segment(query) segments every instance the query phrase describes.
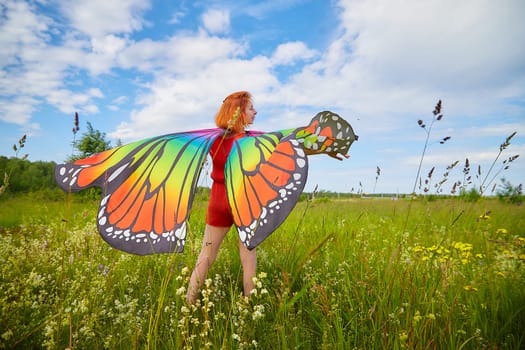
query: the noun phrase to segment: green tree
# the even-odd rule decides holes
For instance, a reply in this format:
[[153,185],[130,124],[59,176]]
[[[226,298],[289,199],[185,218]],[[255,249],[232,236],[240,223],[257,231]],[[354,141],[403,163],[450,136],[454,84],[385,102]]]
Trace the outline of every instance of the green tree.
[[74,147],[78,152],[67,159],[68,163],[69,162],[88,157],[96,153],[98,153],[111,148],[111,142],[106,139],[106,134],[98,130],[94,129],[91,123],[87,121],[87,132],[83,133],[82,137],[78,141],[74,143]]
[[522,184],[515,186],[509,181],[502,177],[501,184],[497,192],[498,197],[500,200],[516,204],[516,203],[520,203],[523,201]]

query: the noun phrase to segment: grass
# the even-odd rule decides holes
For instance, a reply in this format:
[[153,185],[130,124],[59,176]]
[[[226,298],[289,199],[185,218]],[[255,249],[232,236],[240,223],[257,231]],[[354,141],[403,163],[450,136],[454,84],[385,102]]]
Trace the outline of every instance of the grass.
[[256,292],[249,300],[242,297],[242,276],[235,233],[230,232],[212,269],[198,303],[192,307],[185,304],[185,288],[201,244],[206,201],[196,200],[190,223],[190,237],[185,253],[139,257],[117,251],[102,241],[95,228],[96,203],[34,201],[27,198],[10,198],[0,202],[1,239],[0,244],[0,348],[183,349],[201,348],[358,349],[380,348],[399,349],[517,349],[525,347],[525,208],[491,199],[468,203],[457,199],[419,200],[362,199],[302,201],[281,227],[258,248],[259,271]]

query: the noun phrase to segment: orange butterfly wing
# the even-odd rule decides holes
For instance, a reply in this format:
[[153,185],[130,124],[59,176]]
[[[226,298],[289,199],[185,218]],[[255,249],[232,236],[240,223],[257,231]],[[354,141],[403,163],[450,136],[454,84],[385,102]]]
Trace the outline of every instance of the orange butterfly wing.
[[228,158],[225,169],[225,176],[228,199],[240,239],[249,249],[253,249],[265,239],[283,222],[293,209],[306,183],[308,172],[308,164],[305,149],[311,154],[322,153],[333,155],[339,154],[346,155],[351,145],[358,138],[349,123],[338,115],[329,111],[322,111],[313,118],[308,126],[299,128],[247,137],[236,140]]
[[226,185],[229,203],[232,210],[233,218],[241,241],[250,249],[254,248],[271,234],[286,218],[295,206],[306,183],[308,170],[308,164],[306,155],[302,147],[292,133],[286,136],[282,133],[277,132],[242,138],[235,141],[227,161],[225,169]]
[[118,147],[69,164],[58,164],[55,170],[55,176],[58,184],[66,191],[78,191],[88,187],[97,186],[102,188],[103,193],[97,218],[98,229],[103,239],[115,248],[138,255],[173,252],[183,252],[186,236],[186,223],[191,207],[200,172],[211,145],[217,137],[225,132],[220,129],[207,129],[166,135],[140,141]]

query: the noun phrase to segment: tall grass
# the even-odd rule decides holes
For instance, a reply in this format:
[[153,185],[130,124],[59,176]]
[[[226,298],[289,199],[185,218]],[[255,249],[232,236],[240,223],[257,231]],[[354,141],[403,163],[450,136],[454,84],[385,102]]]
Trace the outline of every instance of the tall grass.
[[[184,300],[190,269],[199,250],[206,201],[198,200],[190,224],[190,238],[185,253],[141,257],[119,252],[103,242],[96,231],[94,220],[95,204],[73,207],[65,233],[62,213],[52,211],[30,224],[3,228],[0,243],[1,278],[0,345],[5,348],[147,348],[151,349],[234,348],[328,349],[367,348],[440,348],[459,349],[500,348],[517,349],[525,347],[525,265],[524,208],[491,199],[470,203],[455,199],[431,201],[420,200],[355,199],[344,201],[302,201],[284,224],[258,248],[259,270],[256,293],[247,300],[242,295],[242,277],[235,234],[228,235],[197,304],[189,307]],[[19,198],[15,205],[36,209],[49,203],[24,203]],[[403,242],[399,259],[390,259],[399,242]],[[411,205],[411,220],[405,228],[405,214]]]
[[[189,225],[189,238],[185,253],[139,257],[118,251],[101,241],[95,226],[96,203],[78,203],[68,194],[64,203],[7,198],[1,201],[0,222],[0,348],[220,349],[370,349],[470,349],[491,348],[516,349],[525,348],[525,209],[521,206],[479,196],[478,201],[466,202],[460,198],[429,200],[412,196],[407,200],[374,199],[310,200],[300,202],[285,223],[258,248],[259,273],[254,281],[256,288],[250,298],[243,297],[241,265],[237,253],[238,237],[232,232],[227,237],[196,304],[187,306],[185,299],[190,270],[202,244],[206,199],[197,195]],[[439,100],[428,127],[421,119],[417,123],[427,133],[413,190],[414,195],[418,182],[422,185],[421,172],[433,125],[443,117]],[[502,143],[498,156],[480,184],[480,193],[494,180],[493,169],[503,150],[509,146],[513,133]],[[453,189],[470,185],[470,164],[466,159],[463,181],[454,182]],[[448,166],[442,180],[434,185],[439,194],[458,160]],[[429,192],[435,167],[431,167],[424,184],[424,192]],[[519,156],[513,156],[504,161],[497,175]],[[378,166],[373,192],[381,171]],[[79,130],[77,115],[73,135]],[[438,142],[443,143],[449,140],[448,136]]]

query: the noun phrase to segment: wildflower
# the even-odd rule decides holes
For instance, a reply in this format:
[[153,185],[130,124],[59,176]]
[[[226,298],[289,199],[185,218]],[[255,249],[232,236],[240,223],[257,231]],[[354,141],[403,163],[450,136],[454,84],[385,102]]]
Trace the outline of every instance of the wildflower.
[[432,246],[427,248],[428,251],[435,251],[439,248],[435,245]]
[[479,220],[489,220],[491,218],[490,215],[490,211],[485,212],[487,213],[482,214],[479,216]]
[[237,120],[240,115],[240,107],[237,107],[237,108],[234,114],[230,120],[228,122],[228,130],[232,129],[237,121]]
[[424,251],[426,249],[422,246],[417,246],[413,248],[413,251],[416,253]]
[[472,250],[472,244],[459,242],[453,242],[452,246],[456,249],[462,251],[468,251]]
[[435,320],[436,317],[435,316],[433,313],[429,313],[431,314],[427,314],[426,316],[428,319]]
[[265,310],[264,305],[256,305],[254,308],[254,313],[253,311],[252,318],[253,320],[257,320],[264,317],[264,312]]
[[469,291],[478,291],[478,288],[475,287],[470,285],[467,285],[463,287],[464,290]]
[[402,331],[399,335],[400,342],[401,341],[406,341],[408,339],[408,335],[406,331]]
[[497,273],[496,271],[496,276],[503,277],[505,277],[505,275],[502,271],[498,271]]
[[186,288],[183,286],[179,288],[176,291],[176,295],[180,296],[185,294],[186,292]]
[[419,311],[416,311],[414,316],[413,318],[414,322],[419,322],[422,318]]
[[447,256],[442,256],[439,258],[439,262],[442,263],[446,263],[450,258]]
[[13,331],[9,329],[9,330],[5,332],[1,335],[2,339],[7,340],[9,340],[13,335]]
[[508,232],[508,230],[504,228],[499,228],[498,230],[497,228],[496,234],[507,234]]

